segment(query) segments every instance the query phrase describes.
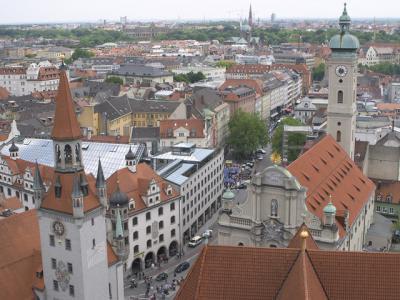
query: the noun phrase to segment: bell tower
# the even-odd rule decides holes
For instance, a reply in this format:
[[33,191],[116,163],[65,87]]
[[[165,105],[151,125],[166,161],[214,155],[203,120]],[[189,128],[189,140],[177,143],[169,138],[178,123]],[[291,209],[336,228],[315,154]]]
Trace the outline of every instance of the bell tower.
[[356,52],[359,47],[359,42],[357,38],[349,33],[351,20],[347,13],[346,5],[345,3],[343,12],[339,20],[340,29],[340,33],[332,37],[329,44],[332,53],[328,61],[329,91],[328,102],[328,118],[327,131],[346,151],[351,158],[355,158],[354,157],[356,118],[356,99],[357,77],[357,54]]

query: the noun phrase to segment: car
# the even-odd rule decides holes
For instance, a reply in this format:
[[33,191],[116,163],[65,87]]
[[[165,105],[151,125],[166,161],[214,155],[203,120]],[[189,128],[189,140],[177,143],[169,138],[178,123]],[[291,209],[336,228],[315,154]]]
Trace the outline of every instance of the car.
[[164,272],[161,273],[155,277],[155,280],[158,281],[163,281],[167,279],[168,278],[168,274]]
[[262,155],[258,155],[260,156],[257,156],[258,161],[259,160],[263,160],[264,157]]
[[249,162],[245,164],[247,165],[247,166],[251,168],[255,165],[253,164],[255,163]]
[[184,262],[183,262],[176,267],[175,272],[176,273],[180,273],[186,270],[190,267],[190,263],[186,261]]
[[188,246],[193,248],[202,243],[202,239],[204,239],[200,236],[195,236],[189,241]]
[[213,230],[208,229],[206,230],[205,231],[202,235],[203,239],[204,238],[207,236],[208,237],[212,237],[212,234]]
[[256,153],[262,154],[266,154],[266,151],[263,149],[259,149],[255,151],[257,152]]

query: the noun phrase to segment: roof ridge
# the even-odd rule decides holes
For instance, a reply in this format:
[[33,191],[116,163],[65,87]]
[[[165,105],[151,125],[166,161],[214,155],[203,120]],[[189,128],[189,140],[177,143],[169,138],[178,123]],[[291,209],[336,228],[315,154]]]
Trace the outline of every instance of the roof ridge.
[[[274,299],[278,299],[277,298],[283,286],[289,275],[295,264],[295,263],[297,260],[300,254],[301,250],[297,249],[296,249],[298,252],[296,257],[293,261],[284,278],[280,286],[275,295]],[[287,247],[286,249],[288,249]]]
[[197,283],[197,285],[195,295],[195,299],[198,298],[199,293],[200,289],[200,283],[203,281],[201,280],[204,266],[205,259],[207,254],[208,246],[208,244],[206,244],[203,249],[204,254],[203,254],[200,265],[199,276]]
[[[309,261],[313,269],[315,274],[316,274],[317,278],[320,283],[323,290],[327,298],[328,299],[329,299],[328,294],[326,290],[324,285],[323,284],[319,275],[316,268],[315,267],[310,255],[309,256],[309,251],[307,248],[305,251]],[[324,250],[318,249],[312,249],[315,251],[322,251]]]

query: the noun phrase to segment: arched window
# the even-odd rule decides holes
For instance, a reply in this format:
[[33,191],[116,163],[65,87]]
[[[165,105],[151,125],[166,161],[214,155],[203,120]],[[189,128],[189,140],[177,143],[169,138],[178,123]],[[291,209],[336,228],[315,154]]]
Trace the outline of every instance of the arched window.
[[278,203],[276,199],[272,199],[271,204],[271,216],[273,217],[277,217],[278,215]]
[[81,161],[80,154],[80,145],[78,144],[76,144],[75,149],[76,162],[80,162]]
[[240,243],[239,241],[238,246],[244,246],[244,245],[241,241]]
[[338,92],[337,99],[337,103],[343,103],[343,91],[339,90]]
[[66,145],[65,145],[64,149],[65,163],[67,164],[71,164],[72,162],[72,150],[70,145],[68,144]]
[[342,131],[338,130],[336,136],[336,140],[337,142],[341,142],[341,132]]

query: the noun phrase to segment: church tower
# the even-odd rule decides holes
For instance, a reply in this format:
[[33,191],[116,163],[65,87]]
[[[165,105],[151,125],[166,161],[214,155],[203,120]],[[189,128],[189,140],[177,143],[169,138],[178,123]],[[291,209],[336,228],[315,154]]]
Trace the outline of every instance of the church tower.
[[354,157],[356,118],[356,98],[357,76],[357,54],[356,52],[359,47],[359,42],[357,38],[349,33],[351,20],[347,13],[346,3],[342,14],[339,20],[340,29],[340,33],[332,37],[329,45],[332,51],[332,53],[328,61],[329,92],[328,103],[328,119],[327,132],[334,137],[337,142],[343,147],[351,158],[355,158]]
[[[56,101],[55,118],[52,137],[54,148],[54,175],[51,186],[45,191],[38,167],[35,170],[35,196],[37,204],[39,220],[41,247],[46,299],[109,299],[109,289],[107,247],[105,217],[106,202],[103,194],[98,195],[95,184],[89,184],[83,167],[80,128],[76,116],[66,73],[63,64],[60,74],[60,81]],[[105,188],[99,183],[97,189]]]
[[252,29],[253,25],[253,20],[252,7],[250,3],[249,14],[248,20],[248,24]]

